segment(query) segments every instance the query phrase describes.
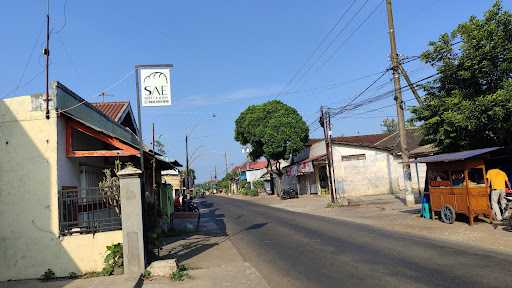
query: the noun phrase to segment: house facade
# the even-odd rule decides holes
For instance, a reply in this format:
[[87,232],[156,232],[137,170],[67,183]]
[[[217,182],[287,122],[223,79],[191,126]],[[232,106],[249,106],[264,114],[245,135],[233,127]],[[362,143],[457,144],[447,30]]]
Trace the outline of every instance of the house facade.
[[[122,216],[119,211],[119,202],[105,191],[116,189],[115,185],[103,186],[99,182],[106,183],[104,170],[114,171],[121,163],[140,167],[140,153],[138,147],[137,128],[129,105],[112,105],[119,111],[108,111],[89,103],[60,83],[52,82],[50,97],[50,117],[46,120],[44,96],[39,94],[9,98],[0,101],[0,187],[0,244],[0,256],[3,262],[10,264],[0,269],[0,281],[18,279],[37,278],[49,268],[58,276],[67,276],[70,272],[81,273],[101,270],[107,245],[123,242],[121,227]],[[151,183],[151,153],[144,151],[146,187],[152,187],[161,183]],[[153,193],[151,189],[146,188],[145,206],[151,202],[159,203],[159,193]],[[156,160],[156,170],[169,169],[172,165],[161,160]]]
[[[332,146],[335,183],[337,193],[349,197],[358,197],[371,195],[392,194],[402,194],[405,188],[399,145],[399,136],[397,132],[392,134],[382,134],[362,135],[343,137],[334,137]],[[328,184],[325,141],[312,138],[302,153],[294,157],[294,164],[287,168],[287,174],[296,176],[299,195],[314,194],[328,194]],[[411,185],[414,192],[418,192],[423,189],[426,170],[425,164],[411,164],[412,181]],[[421,136],[416,129],[407,129],[408,145],[411,152],[419,151]],[[417,154],[411,153],[411,159],[426,154]]]

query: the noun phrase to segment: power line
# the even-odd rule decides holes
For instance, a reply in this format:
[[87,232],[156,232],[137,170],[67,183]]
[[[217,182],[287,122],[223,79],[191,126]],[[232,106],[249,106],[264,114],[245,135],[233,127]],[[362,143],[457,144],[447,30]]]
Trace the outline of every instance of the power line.
[[[304,73],[303,72],[301,76],[298,80],[298,81],[302,81],[307,75],[315,66],[322,58],[332,46],[339,38],[346,29],[351,25],[354,20],[362,11],[366,6],[370,0],[366,0],[363,4],[353,15],[348,22],[336,35],[334,39],[332,39],[328,46],[323,49],[321,53],[317,58],[316,62],[311,63]],[[319,69],[315,70],[318,71]]]
[[16,92],[20,88],[22,87],[21,82],[22,82],[30,63],[32,62],[32,58],[35,50],[40,42],[43,30],[44,30],[44,26],[41,26],[41,28],[38,34],[38,36],[32,47],[28,56],[21,74],[19,79],[18,79],[16,87],[5,93],[3,97],[1,98],[4,98]]
[[[111,85],[104,89],[103,89],[94,95],[90,96],[93,97],[97,96],[101,93],[108,90],[112,89],[121,83],[134,73],[134,71],[132,70],[126,74],[121,78],[115,82]],[[84,99],[78,103],[74,105],[58,111],[58,113],[62,113],[63,112],[68,111],[77,107],[88,101]]]
[[367,23],[370,18],[377,12],[380,7],[384,2],[385,1],[379,1],[379,2],[366,18],[353,30],[351,34],[342,41],[333,51],[335,51],[315,70],[318,71],[327,65],[328,61],[329,63],[341,49],[355,34],[357,32],[361,29],[363,25]]
[[[335,112],[331,115],[334,117],[340,114],[358,109],[362,107],[383,99],[394,93],[396,89],[394,89],[383,93],[366,99],[354,104],[350,103],[340,107],[331,110]],[[428,80],[439,75],[439,73],[435,73],[435,74],[425,77],[412,83],[413,85],[417,85],[421,82]],[[406,91],[411,88],[407,85],[398,88],[402,91]]]
[[289,80],[285,85],[281,91],[277,94],[276,98],[279,98],[282,94],[288,87],[288,86],[292,84],[295,79],[300,73],[302,70],[318,51],[320,48],[335,30],[341,22],[345,16],[350,10],[356,2],[358,0],[353,0],[351,3],[338,18],[334,26],[332,26],[330,30],[326,33],[319,43],[315,48],[311,54],[306,58],[306,60],[292,76]]
[[56,35],[63,31],[67,24],[67,6],[68,0],[65,0],[64,5],[63,11],[64,16],[64,20],[63,24],[58,30],[54,32],[52,30],[52,34],[53,33]]

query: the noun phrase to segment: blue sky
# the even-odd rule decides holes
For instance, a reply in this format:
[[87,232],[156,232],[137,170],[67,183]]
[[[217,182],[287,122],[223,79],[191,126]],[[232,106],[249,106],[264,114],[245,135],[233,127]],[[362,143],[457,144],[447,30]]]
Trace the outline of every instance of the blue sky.
[[[147,140],[153,121],[170,155],[184,164],[184,139],[186,132],[191,134],[190,149],[194,154],[192,166],[196,169],[200,180],[209,179],[216,165],[220,177],[224,172],[224,151],[228,154],[229,165],[245,161],[239,145],[233,140],[234,122],[239,113],[249,105],[263,102],[273,98],[282,91],[280,99],[296,108],[309,124],[317,117],[320,105],[339,106],[363,89],[389,65],[389,45],[383,0],[261,1],[236,0],[212,1],[95,1],[60,0],[51,2],[52,27],[50,79],[60,81],[91,102],[101,101],[97,94],[104,90],[111,95],[106,100],[128,100],[136,104],[134,64],[172,63],[175,67],[173,73],[173,106],[143,109],[143,132]],[[0,98],[44,91],[42,47],[46,1],[19,0],[2,2],[0,12],[0,36],[3,41],[0,64],[5,69],[0,82]],[[449,31],[472,15],[480,16],[494,1],[440,0],[408,1],[394,0],[394,11],[399,53],[408,56],[420,55],[430,40],[436,39],[440,33]],[[350,135],[380,132],[382,118],[396,114],[392,107],[361,114],[365,111],[392,104],[392,97],[384,100],[333,121],[335,135]],[[289,86],[285,86],[345,10],[354,1],[352,8],[323,47],[333,43],[320,58],[318,53],[306,66],[309,72],[297,78]],[[433,72],[419,60],[406,65],[412,79],[419,79]],[[391,75],[386,75],[366,96],[391,90]],[[321,130],[315,130],[311,136],[318,137]],[[406,92],[405,99],[413,97]],[[511,3],[504,3],[508,10]],[[340,31],[340,38],[333,37]]]

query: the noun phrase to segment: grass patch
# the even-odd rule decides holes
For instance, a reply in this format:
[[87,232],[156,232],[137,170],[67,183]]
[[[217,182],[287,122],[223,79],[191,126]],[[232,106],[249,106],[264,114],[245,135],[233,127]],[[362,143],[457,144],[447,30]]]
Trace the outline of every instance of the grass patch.
[[171,274],[170,278],[174,281],[180,282],[185,280],[186,279],[190,278],[190,276],[188,273],[188,269],[185,265],[181,264],[183,265],[178,265],[177,270]]

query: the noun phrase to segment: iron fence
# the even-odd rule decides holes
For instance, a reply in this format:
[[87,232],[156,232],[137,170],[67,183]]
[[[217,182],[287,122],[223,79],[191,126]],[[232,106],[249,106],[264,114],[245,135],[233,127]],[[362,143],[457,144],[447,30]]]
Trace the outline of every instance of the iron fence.
[[121,229],[120,203],[118,197],[106,194],[98,187],[92,188],[81,188],[83,189],[73,188],[61,189],[59,192],[59,215],[60,231],[61,235],[80,234],[84,234],[101,232],[117,230]]

